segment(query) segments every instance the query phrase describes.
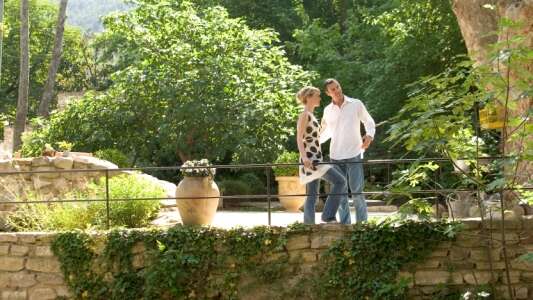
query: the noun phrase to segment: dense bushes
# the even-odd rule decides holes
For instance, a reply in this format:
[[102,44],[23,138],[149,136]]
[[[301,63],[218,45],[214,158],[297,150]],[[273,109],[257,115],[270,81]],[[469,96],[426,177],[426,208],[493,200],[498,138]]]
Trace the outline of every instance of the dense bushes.
[[[16,231],[42,231],[84,229],[90,228],[101,229],[107,227],[106,203],[102,201],[94,202],[82,202],[54,204],[32,204],[24,205],[7,219],[9,225]],[[160,203],[156,200],[126,200],[124,201],[110,201],[110,207],[109,222],[111,227],[124,227],[133,228],[147,226],[157,213]],[[136,176],[120,175],[109,180],[109,199],[156,198],[164,197],[165,193],[162,188],[146,180]],[[64,198],[81,200],[96,199],[105,199],[105,181],[103,178],[96,183],[91,184],[84,190],[77,190],[68,194]],[[27,202],[39,199],[35,196]]]

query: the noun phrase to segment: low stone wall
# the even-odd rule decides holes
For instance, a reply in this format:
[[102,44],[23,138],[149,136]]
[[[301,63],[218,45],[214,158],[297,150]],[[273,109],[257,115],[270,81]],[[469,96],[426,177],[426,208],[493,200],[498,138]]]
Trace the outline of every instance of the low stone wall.
[[[31,171],[63,171],[75,169],[88,170],[85,172],[58,172],[52,173],[18,174],[0,175],[0,211],[11,211],[15,209],[14,204],[2,204],[2,202],[14,201],[27,199],[31,194],[33,198],[45,201],[60,197],[66,193],[76,188],[82,188],[86,187],[87,183],[105,174],[94,170],[99,169],[116,169],[117,166],[109,162],[92,157],[86,156],[74,156],[72,157],[42,157],[5,160],[0,160],[0,172]],[[113,171],[111,175],[116,175],[119,173]]]
[[[35,199],[46,201],[63,197],[67,193],[75,189],[82,189],[86,187],[88,183],[105,175],[104,171],[97,171],[104,169],[117,169],[118,167],[113,163],[90,156],[82,156],[74,155],[71,157],[43,157],[27,158],[7,160],[0,160],[0,172],[29,171],[60,171],[53,173],[20,174],[0,175],[0,216],[16,209],[14,204],[1,203],[6,202],[24,200],[30,195]],[[136,175],[148,180],[155,182],[164,188],[168,196],[174,197],[175,193],[175,185],[169,182],[158,180],[157,178],[144,174],[135,173]],[[114,176],[122,174],[134,174],[134,172],[129,172],[109,171],[110,176]],[[60,172],[73,169],[82,170],[79,172]]]
[[[508,299],[503,252],[501,245],[501,237],[498,232],[493,230],[494,240],[491,250],[493,273],[490,273],[489,252],[487,247],[483,247],[484,234],[479,220],[464,220],[465,228],[454,242],[441,243],[425,262],[406,266],[398,276],[410,278],[410,299],[434,299],[434,293],[443,289],[465,290],[471,286],[492,284],[500,294],[497,299]],[[69,293],[61,275],[59,263],[50,250],[50,245],[54,234],[38,233],[0,233],[0,299],[54,299],[58,296],[68,297]],[[528,216],[519,221],[506,221],[506,232],[507,250],[510,266],[510,280],[516,299],[533,299],[533,263],[516,260],[520,255],[533,251],[533,218]],[[290,279],[310,273],[322,254],[335,240],[349,236],[351,226],[329,225],[316,225],[310,233],[291,236],[282,255],[288,255],[290,264],[294,264],[298,274],[292,274]],[[138,269],[143,267],[145,262],[144,246],[134,247],[134,267]],[[242,299],[262,299],[260,292],[255,291],[248,295],[243,295]],[[501,223],[492,223],[492,227],[497,230]]]

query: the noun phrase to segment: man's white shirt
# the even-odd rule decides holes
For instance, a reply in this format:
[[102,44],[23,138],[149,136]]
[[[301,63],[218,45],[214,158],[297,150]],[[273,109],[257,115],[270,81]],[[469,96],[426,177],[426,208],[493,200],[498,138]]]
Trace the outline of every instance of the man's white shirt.
[[326,129],[321,133],[320,142],[323,143],[331,138],[330,151],[330,158],[336,160],[352,158],[361,154],[362,140],[360,126],[361,122],[364,124],[367,135],[374,137],[375,131],[375,122],[366,109],[364,105],[360,100],[350,98],[344,95],[344,101],[341,107],[337,106],[333,102],[326,106],[323,115],[322,122]]

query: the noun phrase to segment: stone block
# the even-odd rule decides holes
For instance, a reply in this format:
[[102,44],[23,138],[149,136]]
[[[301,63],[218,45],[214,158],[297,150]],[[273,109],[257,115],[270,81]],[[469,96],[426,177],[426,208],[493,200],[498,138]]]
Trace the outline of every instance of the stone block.
[[526,215],[528,216],[523,216],[522,220],[523,224],[523,228],[525,232],[532,233],[533,231],[533,215]]
[[14,256],[23,256],[27,255],[29,251],[29,247],[28,246],[20,245],[11,245],[10,252],[11,255]]
[[74,162],[73,158],[67,157],[58,157],[57,159],[56,157],[53,163],[54,166],[59,169],[66,169],[64,170],[72,169]]
[[533,272],[522,272],[520,277],[521,281],[528,283],[533,283]]
[[0,160],[0,171],[13,171],[14,169],[14,167],[11,160]]
[[143,254],[137,254],[133,256],[132,261],[132,265],[134,269],[140,269],[144,267],[145,267],[145,258]]
[[0,242],[17,242],[17,235],[13,233],[0,233]]
[[27,232],[20,232],[22,233],[18,233],[18,241],[22,243],[28,244],[32,244],[35,243],[36,239],[36,235],[35,233]]
[[[481,261],[488,262],[489,260],[489,250],[486,248],[479,248],[475,249],[471,249],[469,255],[470,260],[475,261]],[[490,253],[492,260],[493,261],[499,261],[500,259],[501,250],[502,249],[498,248],[496,249],[492,249],[491,248]]]
[[53,256],[53,253],[50,247],[51,246],[36,246],[35,248],[34,255],[38,257],[49,257]]
[[427,260],[417,264],[417,267],[423,269],[435,269],[440,267],[441,265],[441,261],[437,259],[429,259]]
[[311,243],[308,235],[299,235],[297,236],[290,236],[288,239],[286,247],[288,251],[304,249],[310,248]]
[[42,287],[43,288],[38,288],[31,290],[29,296],[29,300],[51,300],[56,299],[57,295],[54,289],[50,288]]
[[471,271],[473,272],[468,272],[464,273],[463,277],[464,281],[468,284],[475,285],[480,285],[487,284],[498,279],[498,276],[496,275],[493,276],[491,272],[489,271]]
[[446,284],[451,278],[451,273],[446,271],[416,271],[415,276],[415,284],[418,285],[431,285]]
[[24,261],[25,259],[21,257],[11,257],[5,256],[0,259],[0,271],[19,271],[23,269],[24,267]]
[[520,282],[520,272],[518,271],[509,271],[509,280],[508,282],[507,276],[505,271],[501,273],[501,281],[505,284],[506,284],[510,281],[511,284],[515,284]]
[[58,297],[63,297],[68,299],[72,299],[72,296],[70,292],[66,286],[59,286],[55,287],[55,289],[56,292]]
[[448,256],[450,251],[447,249],[436,249],[431,253],[429,257],[433,258],[438,257],[446,257]]
[[10,277],[12,273],[10,272],[4,272],[0,271],[0,291],[8,287],[10,281]]
[[313,234],[311,237],[311,248],[314,249],[319,249],[328,248],[334,242],[344,237],[343,235],[339,234],[330,233],[328,234]]
[[519,287],[514,287],[515,298],[518,299],[532,299],[528,297],[528,295],[529,290],[527,287],[521,286]]
[[[491,270],[491,266],[489,262],[487,261],[485,262],[476,262],[475,264],[475,268],[478,270]],[[505,262],[501,261],[493,261],[492,264],[492,269],[495,270],[504,270],[506,267]]]
[[60,272],[60,265],[56,258],[29,258],[26,263],[26,267],[28,270],[42,272],[52,273],[56,273]]
[[289,261],[292,262],[302,262],[309,263],[316,262],[318,259],[318,254],[316,251],[310,250],[295,250],[290,252],[289,253]]
[[466,259],[468,256],[468,252],[466,249],[460,248],[453,248],[450,250],[450,254],[449,256],[452,261],[458,261]]
[[9,287],[14,288],[27,288],[32,286],[36,284],[37,282],[35,279],[36,274],[32,274],[26,271],[20,271],[22,272],[10,273],[10,276]]
[[131,253],[134,254],[144,253],[146,250],[146,248],[143,242],[137,242],[132,248]]
[[64,279],[61,273],[37,273],[36,276],[36,280],[40,283],[47,285],[59,285],[64,284]]
[[2,300],[26,300],[27,296],[27,292],[24,290],[20,291],[14,290],[2,290],[0,295]]
[[32,167],[37,167],[50,166],[51,164],[51,158],[49,157],[36,157],[32,159],[31,164]]
[[58,173],[60,172],[54,172],[58,170],[57,169],[53,167],[36,167],[31,169],[33,170],[31,171],[47,171],[47,173],[39,173],[35,175],[38,176],[42,178],[51,179],[58,178],[60,174]]
[[51,179],[46,179],[43,177],[39,175],[34,175],[32,176],[33,186],[35,190],[40,190],[44,188],[44,187],[48,187],[53,185],[53,180]]
[[0,246],[0,256],[3,255],[7,255],[9,252],[9,244],[3,244],[1,245]]
[[[500,212],[497,212],[495,216],[498,216],[498,219],[494,219],[493,218],[492,223],[490,219],[486,219],[483,223],[484,228],[486,228],[496,230],[501,230],[502,226],[502,222],[500,214]],[[523,223],[522,225],[522,220],[516,219],[506,219],[503,223],[504,228],[507,230],[511,229],[512,230],[518,230],[522,229]]]
[[462,219],[461,222],[463,226],[464,230],[468,231],[471,230],[476,230],[480,228],[481,226],[481,218],[465,218],[467,219]]

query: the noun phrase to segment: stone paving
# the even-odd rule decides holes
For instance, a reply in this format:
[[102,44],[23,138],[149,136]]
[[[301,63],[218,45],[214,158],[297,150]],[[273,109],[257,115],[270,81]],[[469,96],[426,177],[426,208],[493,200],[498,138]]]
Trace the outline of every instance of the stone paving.
[[[223,228],[244,227],[251,227],[263,225],[268,225],[268,215],[266,211],[235,211],[221,210],[216,213],[212,226]],[[285,226],[297,222],[303,222],[303,212],[295,213],[280,211],[273,211],[271,215],[271,225],[276,226]],[[159,213],[159,217],[151,223],[158,226],[171,226],[181,222],[178,211],[167,211]],[[369,211],[369,219],[382,219],[395,213],[393,212],[375,212]],[[353,223],[355,220],[355,213],[352,208],[351,214]],[[319,221],[321,213],[316,213],[315,220]]]

